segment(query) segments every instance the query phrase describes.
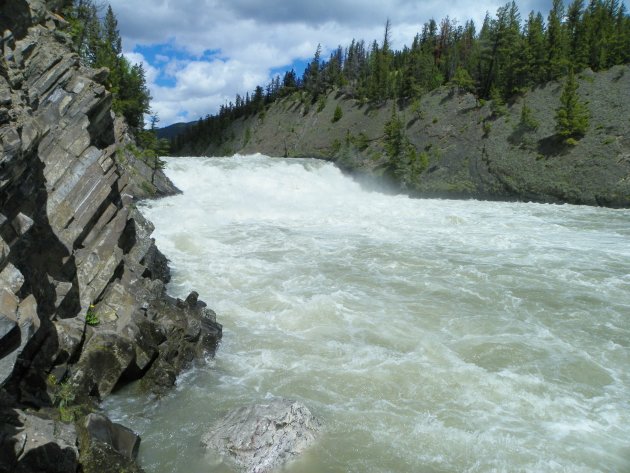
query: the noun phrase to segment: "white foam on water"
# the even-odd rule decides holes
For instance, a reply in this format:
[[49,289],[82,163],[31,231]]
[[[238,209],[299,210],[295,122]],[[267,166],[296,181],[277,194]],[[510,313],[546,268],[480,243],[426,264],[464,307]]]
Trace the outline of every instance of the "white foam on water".
[[142,204],[142,212],[154,222],[156,243],[171,261],[174,276],[168,291],[181,298],[195,288],[224,323],[224,338],[215,360],[198,364],[181,377],[176,390],[159,402],[126,390],[105,404],[112,415],[143,434],[141,457],[148,472],[230,471],[231,467],[205,455],[198,442],[212,420],[234,406],[278,396],[300,399],[321,417],[326,427],[321,440],[309,453],[286,469],[291,472],[569,472],[630,471],[630,215],[628,211],[564,205],[413,199],[367,191],[330,164],[315,160],[281,159],[257,155],[228,158],[169,158],[166,172],[184,194]]

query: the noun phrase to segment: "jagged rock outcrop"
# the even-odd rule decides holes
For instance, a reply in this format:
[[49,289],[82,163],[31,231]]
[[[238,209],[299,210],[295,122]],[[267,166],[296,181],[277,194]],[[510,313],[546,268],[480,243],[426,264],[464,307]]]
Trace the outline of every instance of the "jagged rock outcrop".
[[266,473],[276,470],[305,451],[316,439],[321,429],[320,421],[313,416],[307,407],[296,401],[285,399],[276,399],[264,403],[241,407],[231,411],[215,425],[202,439],[202,444],[207,448],[217,452],[229,461],[233,461],[244,473]]
[[79,452],[77,446],[77,433],[73,424],[60,421],[43,412],[35,413],[9,409],[0,409],[0,441],[3,448],[0,452],[0,471],[5,471],[23,473],[48,472],[61,473],[72,473],[76,471],[79,465]]
[[176,194],[180,192],[177,188],[164,174],[159,166],[161,161],[153,157],[144,156],[139,151],[129,133],[128,126],[122,117],[115,117],[114,126],[117,149],[115,156],[118,167],[130,176],[128,187],[128,192],[137,199],[152,198]]
[[[108,71],[84,68],[70,46],[65,21],[40,0],[6,0],[0,7],[0,144],[2,151],[0,158],[0,398],[3,409],[0,443],[0,471],[75,471],[79,463],[78,438],[72,419],[80,426],[89,410],[75,405],[89,406],[92,399],[100,400],[122,384],[144,377],[161,382],[144,384],[157,392],[174,383],[176,374],[203,350],[213,353],[222,331],[213,314],[193,293],[186,302],[167,297],[164,287],[169,277],[166,261],[150,237],[153,228],[131,204],[137,198],[177,191],[159,170],[123,159],[129,139],[111,111],[112,96],[103,85]],[[35,430],[45,433],[41,438],[27,432]],[[37,443],[29,451],[29,439]],[[90,470],[89,464],[81,464],[84,471]]]

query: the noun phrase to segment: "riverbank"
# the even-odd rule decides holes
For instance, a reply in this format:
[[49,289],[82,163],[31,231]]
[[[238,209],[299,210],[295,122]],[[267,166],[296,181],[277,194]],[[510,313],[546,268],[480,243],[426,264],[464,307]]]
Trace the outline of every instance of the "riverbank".
[[[263,112],[234,120],[223,132],[219,143],[208,143],[203,136],[186,144],[179,154],[218,156],[259,152],[272,156],[314,157],[333,160],[342,168],[412,195],[424,197],[469,198],[581,204],[610,207],[630,207],[630,123],[630,102],[626,96],[630,86],[630,66],[624,64],[596,74],[586,68],[578,77],[580,100],[587,103],[590,125],[584,137],[570,146],[555,134],[555,112],[559,105],[563,82],[550,82],[525,93],[503,106],[477,100],[473,95],[444,87],[427,94],[413,103],[397,103],[367,104],[339,89],[332,91],[313,104],[299,92],[289,95],[267,106]],[[417,154],[426,159],[426,166],[407,172],[391,172],[391,163],[386,154],[385,125],[391,118],[394,105],[407,137]],[[527,124],[521,121],[523,106],[531,111]],[[340,110],[340,118],[335,120],[336,109]]]
[[167,261],[150,237],[153,227],[136,209],[136,199],[174,194],[177,190],[158,169],[143,161],[126,132],[124,124],[111,112],[112,97],[105,87],[108,71],[85,68],[72,50],[66,21],[52,10],[55,3],[38,0],[12,0],[3,4],[0,70],[0,143],[3,149],[0,178],[0,472],[31,471],[63,473],[141,471],[135,462],[139,438],[132,432],[105,419],[97,404],[126,383],[139,379],[147,395],[161,395],[174,384],[177,374],[201,353],[213,354],[222,333],[214,313],[191,292],[183,301],[169,297],[164,288],[170,277]]

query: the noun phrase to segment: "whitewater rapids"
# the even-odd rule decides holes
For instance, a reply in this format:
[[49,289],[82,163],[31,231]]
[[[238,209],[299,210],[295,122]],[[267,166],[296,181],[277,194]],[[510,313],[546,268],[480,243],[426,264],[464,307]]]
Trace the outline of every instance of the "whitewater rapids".
[[141,461],[148,472],[231,472],[231,466],[205,454],[198,442],[210,423],[232,407],[277,397],[299,399],[321,418],[326,428],[320,442],[286,472],[619,472],[630,471],[630,211],[581,206],[419,199],[367,191],[328,162],[302,159],[287,160],[257,155],[228,158],[168,158],[166,172],[184,194],[142,204],[142,212],[154,222],[156,243],[171,261],[174,276],[168,292],[183,298],[194,288],[217,313],[225,334],[215,360],[202,361],[179,379],[177,389],[159,401],[127,389],[106,403],[109,414],[142,434]]

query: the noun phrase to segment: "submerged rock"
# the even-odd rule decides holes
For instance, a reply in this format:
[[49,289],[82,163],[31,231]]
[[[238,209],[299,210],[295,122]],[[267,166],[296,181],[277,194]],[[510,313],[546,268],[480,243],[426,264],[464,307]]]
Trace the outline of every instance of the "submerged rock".
[[279,399],[265,403],[241,407],[231,411],[214,426],[202,439],[202,444],[207,448],[218,452],[224,457],[232,460],[246,473],[263,473],[272,471],[302,453],[313,443],[321,429],[321,424],[311,413],[307,407],[295,400]]

